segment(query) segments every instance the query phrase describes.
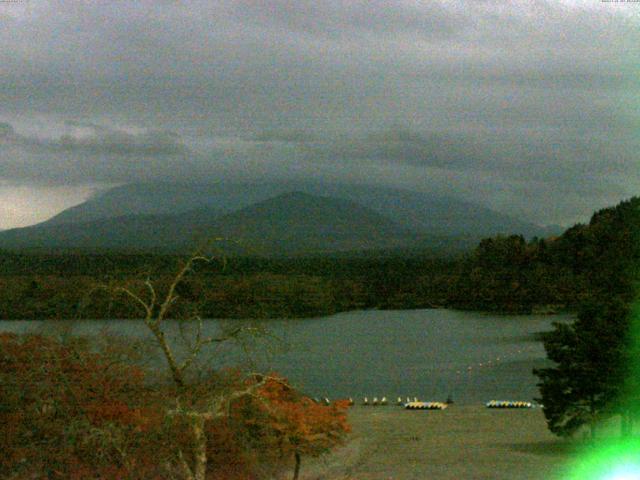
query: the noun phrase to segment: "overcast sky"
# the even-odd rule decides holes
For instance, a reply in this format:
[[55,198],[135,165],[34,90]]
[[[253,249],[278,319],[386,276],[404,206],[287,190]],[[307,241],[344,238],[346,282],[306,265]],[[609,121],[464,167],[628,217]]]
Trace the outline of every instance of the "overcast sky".
[[593,210],[640,193],[640,3],[589,1],[449,1],[359,0],[79,1],[14,0],[0,6],[0,229],[39,221],[107,186],[136,181],[201,181],[226,179],[313,178],[380,184],[458,196],[543,224],[584,222]]

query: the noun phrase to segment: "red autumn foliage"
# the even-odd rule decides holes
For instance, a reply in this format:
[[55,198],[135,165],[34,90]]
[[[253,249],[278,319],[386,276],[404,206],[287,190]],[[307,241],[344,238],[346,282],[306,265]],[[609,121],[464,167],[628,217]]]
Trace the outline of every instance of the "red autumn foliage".
[[261,450],[267,458],[263,458],[263,462],[270,460],[273,464],[290,465],[294,456],[299,463],[300,456],[318,456],[343,443],[351,429],[347,420],[348,400],[337,401],[328,406],[319,404],[291,387],[286,379],[271,375],[255,396],[246,398],[232,410],[230,420],[242,425],[242,430],[257,449]]
[[[328,406],[318,404],[291,387],[285,379],[271,374],[262,386],[249,395],[240,397],[230,405],[229,416],[206,421],[208,469],[207,478],[218,480],[251,480],[261,478],[273,478],[281,472],[292,469],[295,455],[318,456],[329,451],[344,441],[350,429],[346,415],[349,401],[340,401]],[[255,378],[244,381],[238,372],[228,371],[216,380],[228,391],[242,391],[260,381]],[[188,454],[188,429],[174,426],[174,432],[182,431],[181,449]],[[197,401],[193,400],[192,408],[197,408]]]
[[[152,424],[160,425],[162,418],[141,407],[136,400],[144,391],[143,372],[131,366],[110,362],[96,353],[92,353],[83,341],[77,339],[62,342],[39,335],[19,336],[5,333],[0,335],[0,450],[5,454],[0,457],[0,476],[14,478],[153,478],[155,466],[150,462],[143,468],[139,453],[150,448],[147,432]],[[130,471],[134,465],[138,474],[132,475]]]
[[291,452],[297,452],[303,455],[317,456],[326,452],[343,441],[345,436],[350,430],[347,420],[348,400],[337,401],[328,406],[317,403],[310,398],[301,394],[289,386],[286,380],[276,378],[267,382],[260,390],[259,395],[265,399],[266,403],[259,404],[261,409],[270,417],[269,427],[283,440],[280,447],[284,453]]
[[[164,385],[146,386],[143,372],[137,368],[92,351],[86,342],[78,338],[62,341],[39,335],[0,334],[0,478],[23,479],[165,479],[177,474],[176,454],[179,450],[188,461],[192,452],[192,432],[185,418],[167,416],[167,412],[175,407],[175,392]],[[207,421],[205,427],[207,442],[207,480],[254,480],[291,467],[293,455],[320,455],[342,442],[349,429],[346,419],[347,402],[338,402],[330,406],[318,405],[289,386],[284,379],[272,376],[249,395],[238,398],[230,404],[229,415]],[[240,391],[258,383],[256,378],[244,383],[239,374],[226,372],[194,385],[181,398],[182,406],[192,411],[205,411],[212,393]]]

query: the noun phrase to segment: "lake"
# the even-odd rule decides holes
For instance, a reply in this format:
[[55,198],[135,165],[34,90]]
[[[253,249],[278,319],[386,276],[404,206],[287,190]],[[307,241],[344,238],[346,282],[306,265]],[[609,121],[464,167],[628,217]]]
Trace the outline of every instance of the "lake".
[[[352,397],[360,401],[362,397],[385,396],[393,401],[398,396],[443,401],[450,394],[457,403],[470,404],[496,399],[531,400],[538,395],[533,368],[547,365],[543,346],[536,338],[537,333],[549,330],[553,321],[570,321],[571,316],[528,315],[510,316],[437,309],[395,311],[353,311],[320,318],[293,320],[272,320],[260,322],[278,341],[261,339],[250,344],[249,356],[240,348],[229,344],[206,352],[215,357],[208,365],[232,364],[250,359],[253,369],[277,371],[310,395],[334,398]],[[107,330],[128,339],[149,337],[143,322],[132,320],[98,320],[69,323],[75,335],[104,335]],[[0,330],[17,332],[50,330],[61,322],[21,321],[0,321]],[[216,332],[220,323],[209,319],[205,324],[205,331]],[[173,338],[179,340],[178,329],[175,322],[168,322]]]

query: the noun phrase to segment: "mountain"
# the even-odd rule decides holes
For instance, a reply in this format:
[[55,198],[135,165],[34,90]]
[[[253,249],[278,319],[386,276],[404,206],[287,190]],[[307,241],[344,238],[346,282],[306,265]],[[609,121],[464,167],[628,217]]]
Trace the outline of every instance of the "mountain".
[[73,224],[128,215],[173,215],[200,209],[213,209],[221,213],[230,213],[285,193],[295,191],[312,195],[348,200],[362,205],[411,230],[431,236],[463,236],[477,239],[497,234],[521,234],[528,238],[535,236],[542,237],[560,233],[562,229],[558,227],[549,229],[499,213],[483,206],[455,198],[400,189],[356,184],[317,182],[283,182],[245,183],[222,182],[211,184],[133,184],[116,187],[62,212],[44,223],[48,225]]
[[221,213],[228,213],[287,191],[277,184],[229,184],[225,182],[208,184],[137,183],[119,186],[98,194],[83,203],[65,210],[43,223],[50,225],[81,223],[110,218],[134,215],[173,215],[195,210],[211,208]]
[[[173,251],[188,235],[184,232],[193,232],[194,228],[178,217],[163,215],[131,215],[71,224],[42,224],[0,232],[0,248],[11,249],[50,250],[56,249],[69,250],[122,250],[133,251],[150,250]],[[219,213],[211,211],[210,218],[215,218]]]
[[542,237],[563,232],[561,227],[546,228],[502,214],[481,205],[449,196],[441,196],[408,190],[358,185],[325,184],[316,186],[328,195],[350,199],[379,212],[413,230],[433,236],[468,237],[479,239],[488,236],[499,234],[507,235],[517,233],[529,238],[535,236]]
[[256,253],[323,253],[350,250],[364,250],[374,248],[403,246],[416,240],[419,236],[415,233],[380,214],[368,208],[347,200],[311,195],[300,192],[289,192],[263,201],[217,219],[211,229],[211,233],[218,232],[224,237],[232,239],[243,239],[251,243],[245,246]]
[[259,254],[312,254],[378,248],[391,248],[409,245],[419,240],[420,235],[368,208],[347,200],[311,195],[299,191],[282,194],[226,214],[209,207],[176,214],[130,215],[78,223],[66,223],[46,222],[35,226],[12,230],[0,233],[0,248],[101,250],[106,249],[130,250],[182,251],[192,248],[202,239],[217,237],[229,239],[222,249]]

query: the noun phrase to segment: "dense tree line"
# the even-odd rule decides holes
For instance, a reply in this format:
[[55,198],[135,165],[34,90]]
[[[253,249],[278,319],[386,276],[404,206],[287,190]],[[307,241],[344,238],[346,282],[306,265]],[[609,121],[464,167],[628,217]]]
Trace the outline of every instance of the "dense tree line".
[[[444,305],[453,269],[451,260],[391,257],[379,259],[318,257],[301,259],[231,258],[222,263],[200,266],[195,274],[181,285],[180,293],[195,303],[203,316],[221,318],[254,318],[303,317],[330,314],[344,310],[378,308],[418,308]],[[62,318],[136,318],[139,314],[134,306],[111,296],[106,290],[97,288],[121,281],[134,289],[144,288],[144,280],[150,277],[165,283],[171,278],[181,258],[176,256],[131,255],[34,255],[6,253],[0,255],[0,319]]]
[[566,237],[547,239],[534,239],[528,242],[520,235],[483,239],[473,253],[460,263],[455,279],[448,292],[448,304],[458,308],[491,311],[527,313],[538,310],[547,311],[561,311],[574,310],[588,293],[588,276],[559,252],[569,244]]
[[615,207],[604,209],[594,214],[589,224],[576,226],[566,232],[560,245],[563,257],[584,280],[588,295],[581,301],[576,320],[570,324],[556,324],[554,330],[546,335],[544,342],[548,357],[555,363],[553,367],[537,370],[544,411],[550,431],[562,436],[572,435],[584,425],[590,425],[594,437],[598,422],[612,415],[622,415],[622,434],[631,432],[633,419],[639,414],[637,406],[640,391],[638,382],[640,351],[640,327],[637,306],[640,259],[640,199],[634,198]]
[[474,252],[461,262],[448,296],[449,305],[464,308],[487,310],[528,312],[548,305],[549,309],[576,311],[584,304],[595,297],[609,297],[613,295],[628,297],[633,290],[630,272],[637,256],[636,228],[638,224],[638,207],[640,200],[635,198],[595,213],[588,224],[578,224],[568,229],[559,237],[527,241],[521,236],[498,237],[482,240]]

